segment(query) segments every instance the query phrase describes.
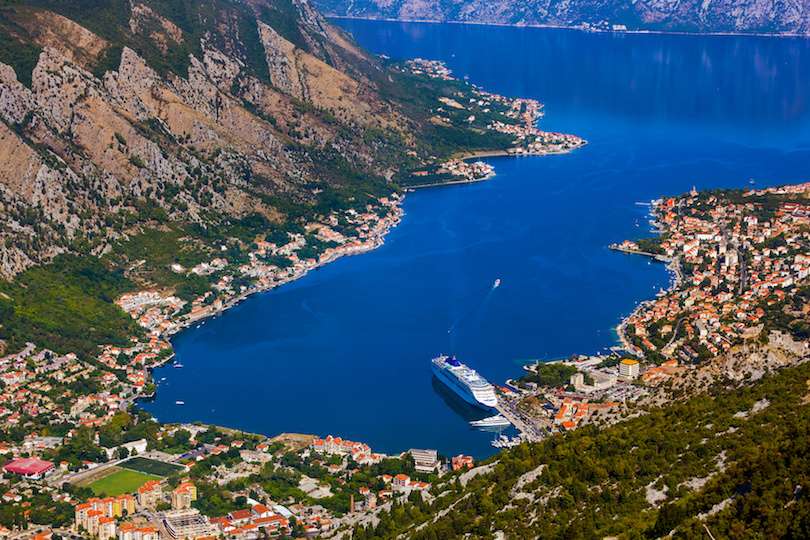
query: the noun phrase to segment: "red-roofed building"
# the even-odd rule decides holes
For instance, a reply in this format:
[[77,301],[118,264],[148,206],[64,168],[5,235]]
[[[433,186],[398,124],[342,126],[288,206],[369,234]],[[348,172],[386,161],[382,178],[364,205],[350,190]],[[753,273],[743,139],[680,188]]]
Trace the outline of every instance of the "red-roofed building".
[[54,464],[49,461],[41,460],[35,457],[30,458],[19,458],[11,461],[3,467],[3,471],[9,473],[18,475],[32,479],[40,479],[46,474],[54,468]]
[[253,516],[251,510],[245,510],[236,510],[229,513],[228,517],[232,523],[232,524],[240,526],[247,523],[251,520]]
[[474,464],[473,458],[471,456],[461,455],[456,456],[452,457],[451,462],[452,470],[457,471],[464,468],[472,469]]

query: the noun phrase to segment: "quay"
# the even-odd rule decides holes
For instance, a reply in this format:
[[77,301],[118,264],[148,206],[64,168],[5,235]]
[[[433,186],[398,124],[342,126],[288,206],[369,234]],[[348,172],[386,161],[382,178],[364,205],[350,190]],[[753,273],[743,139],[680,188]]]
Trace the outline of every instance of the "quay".
[[624,247],[619,244],[610,244],[608,247],[609,249],[625,253],[646,256],[652,258],[660,262],[667,263],[672,262],[672,259],[663,255],[647,252],[641,250],[631,249]]
[[519,431],[526,441],[531,442],[537,442],[543,439],[545,436],[541,426],[529,421],[523,419],[521,415],[512,402],[502,396],[498,396],[497,403],[495,408],[499,413],[510,421],[515,428]]

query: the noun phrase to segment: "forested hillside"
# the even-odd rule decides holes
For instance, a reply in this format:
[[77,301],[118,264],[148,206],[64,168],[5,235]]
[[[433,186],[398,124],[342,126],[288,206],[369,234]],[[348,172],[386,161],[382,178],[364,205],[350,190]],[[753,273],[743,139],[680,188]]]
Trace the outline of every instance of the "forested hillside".
[[526,444],[499,454],[488,464],[454,478],[435,488],[438,496],[432,504],[419,501],[395,508],[376,525],[357,529],[353,539],[394,538],[401,534],[413,539],[491,538],[500,532],[511,538],[663,538],[706,538],[709,530],[714,538],[807,538],[810,534],[810,447],[810,363],[768,376],[751,386],[716,384],[712,392],[659,408],[637,411],[633,417],[605,429],[592,426],[534,444]]

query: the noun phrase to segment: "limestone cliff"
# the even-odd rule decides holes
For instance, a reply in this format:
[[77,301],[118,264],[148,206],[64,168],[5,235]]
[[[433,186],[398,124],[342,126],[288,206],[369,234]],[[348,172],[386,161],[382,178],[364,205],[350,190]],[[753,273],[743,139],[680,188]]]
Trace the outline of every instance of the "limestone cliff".
[[605,29],[624,24],[628,29],[700,32],[740,32],[810,34],[810,3],[806,0],[641,0],[633,2],[594,0],[461,0],[316,0],[317,5],[327,14],[332,15],[375,18],[525,25],[594,26]]
[[[408,152],[405,145],[394,147],[384,141],[406,141],[413,127],[390,100],[382,98],[376,81],[384,70],[339,31],[329,25],[303,0],[234,2],[222,0],[174,4],[156,0],[94,2],[45,0],[4,4],[0,9],[0,160],[0,276],[7,277],[62,252],[83,249],[100,250],[134,223],[156,217],[206,224],[258,213],[281,221],[286,204],[315,204],[323,190],[355,189],[357,177],[383,186],[392,173],[390,157]],[[352,174],[323,174],[324,155]]]

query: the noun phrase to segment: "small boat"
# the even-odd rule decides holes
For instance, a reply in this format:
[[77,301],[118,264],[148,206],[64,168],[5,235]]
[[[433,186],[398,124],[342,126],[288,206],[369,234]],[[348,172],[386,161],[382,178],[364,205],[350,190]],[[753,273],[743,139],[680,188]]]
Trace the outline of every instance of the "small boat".
[[182,363],[174,363],[172,366],[172,367],[177,368],[182,368],[184,367]]
[[469,422],[470,425],[474,427],[495,427],[508,426],[512,424],[503,416],[499,414],[497,415],[491,416],[483,419]]
[[501,279],[499,278],[495,280],[492,288],[494,289],[499,287],[501,283]]
[[174,403],[177,405],[184,405],[185,403],[185,402],[181,400],[178,400]]
[[523,438],[520,436],[511,437],[511,438],[504,435],[500,435],[499,437],[491,442],[491,445],[496,448],[511,448],[517,446],[523,442]]

